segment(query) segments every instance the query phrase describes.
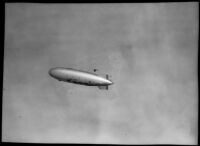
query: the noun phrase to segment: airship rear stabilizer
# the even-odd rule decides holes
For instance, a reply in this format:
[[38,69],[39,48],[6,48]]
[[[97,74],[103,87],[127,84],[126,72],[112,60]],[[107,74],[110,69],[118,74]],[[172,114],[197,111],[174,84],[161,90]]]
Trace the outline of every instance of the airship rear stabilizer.
[[[108,85],[101,85],[103,86],[98,86],[99,89],[104,90],[108,90]],[[109,75],[107,74],[106,74],[106,79],[110,80],[109,79]]]

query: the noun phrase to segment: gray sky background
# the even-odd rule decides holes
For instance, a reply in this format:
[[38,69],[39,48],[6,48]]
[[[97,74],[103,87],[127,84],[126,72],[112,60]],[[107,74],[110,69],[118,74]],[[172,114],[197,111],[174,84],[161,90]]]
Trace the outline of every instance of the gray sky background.
[[[3,114],[3,127],[2,140],[16,142],[65,142],[108,143],[122,143],[137,144],[160,143],[193,144],[197,143],[197,117],[198,113],[197,80],[198,29],[198,3],[173,3],[141,4],[21,4],[6,4],[4,67]],[[63,82],[59,82],[48,75],[48,70],[53,67],[69,67],[92,72],[94,68],[98,68],[100,74],[108,73],[114,83],[107,91],[96,88],[72,84]]]

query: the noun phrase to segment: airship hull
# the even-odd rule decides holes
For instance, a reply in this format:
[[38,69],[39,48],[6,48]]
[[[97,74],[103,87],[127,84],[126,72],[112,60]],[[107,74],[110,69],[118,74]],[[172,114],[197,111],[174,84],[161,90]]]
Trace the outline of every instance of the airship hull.
[[69,68],[52,68],[54,69],[50,69],[49,74],[54,78],[60,81],[68,82],[82,85],[91,86],[107,86],[113,84],[112,81],[111,81],[96,74],[83,71],[81,71]]

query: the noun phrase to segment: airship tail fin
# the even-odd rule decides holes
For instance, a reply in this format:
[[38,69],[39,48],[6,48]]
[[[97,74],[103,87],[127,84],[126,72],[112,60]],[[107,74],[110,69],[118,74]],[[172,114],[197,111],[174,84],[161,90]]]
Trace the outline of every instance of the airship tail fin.
[[108,90],[108,85],[101,85],[103,86],[98,86],[99,89],[104,90]]
[[[108,85],[101,85],[103,86],[98,86],[99,89],[104,90],[108,90]],[[109,79],[109,75],[107,73],[105,77],[107,78],[105,79]]]
[[109,79],[109,75],[107,73],[106,75],[106,79]]

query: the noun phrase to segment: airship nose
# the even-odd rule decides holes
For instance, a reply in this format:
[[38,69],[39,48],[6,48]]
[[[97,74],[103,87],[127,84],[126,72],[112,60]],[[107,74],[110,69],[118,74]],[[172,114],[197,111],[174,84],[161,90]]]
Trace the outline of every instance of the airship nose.
[[54,77],[55,75],[55,69],[50,69],[48,73],[49,73],[50,76]]

